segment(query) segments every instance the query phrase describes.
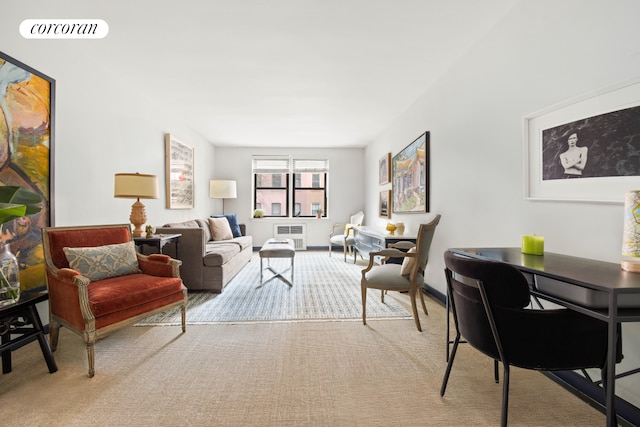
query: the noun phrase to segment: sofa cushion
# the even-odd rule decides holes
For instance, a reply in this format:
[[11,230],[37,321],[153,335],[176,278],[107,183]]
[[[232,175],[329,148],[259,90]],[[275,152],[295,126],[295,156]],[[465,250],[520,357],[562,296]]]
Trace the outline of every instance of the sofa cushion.
[[165,228],[199,228],[201,224],[198,224],[197,220],[188,220],[190,221],[186,221],[177,223],[169,223],[162,226]]
[[210,218],[208,219],[212,235],[214,241],[219,241],[232,239],[233,236],[228,220],[224,217],[220,218]]
[[231,241],[224,241],[216,242],[214,241],[207,244],[207,252],[203,259],[204,266],[220,266],[225,264],[239,253],[240,253],[241,249],[240,245]]
[[237,219],[237,215],[235,214],[226,214],[224,215],[212,215],[213,218],[219,218],[223,217],[227,218],[228,221],[232,232],[233,233],[233,237],[241,237],[242,233]]
[[197,219],[196,220],[199,225],[201,229],[202,228],[204,232],[204,237],[205,243],[213,239],[209,224],[207,220]]
[[122,276],[131,274],[140,273],[134,242],[125,243],[93,247],[86,247],[74,248],[64,247],[63,250],[71,268],[79,272],[93,281],[97,281],[109,278]]
[[97,318],[121,311],[130,307],[141,306],[171,295],[182,295],[182,282],[181,278],[151,276],[143,274],[135,274],[124,277],[112,278],[90,284],[88,289],[89,305],[93,313]]

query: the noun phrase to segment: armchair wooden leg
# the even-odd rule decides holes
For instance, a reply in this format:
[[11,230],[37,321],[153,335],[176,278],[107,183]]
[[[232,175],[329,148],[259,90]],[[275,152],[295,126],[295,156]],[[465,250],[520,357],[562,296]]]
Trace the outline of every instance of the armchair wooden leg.
[[186,305],[183,305],[181,309],[182,330],[183,333],[187,332],[186,331]]
[[50,320],[49,325],[49,343],[52,351],[56,351],[58,342],[60,325],[59,323],[53,320]]
[[87,342],[86,346],[88,359],[89,368],[88,371],[88,375],[90,378],[94,377],[95,371],[95,358],[94,343],[92,342]]
[[420,295],[422,306],[425,314],[427,315],[429,314],[426,306],[424,298],[424,294],[422,290],[423,289],[419,289],[418,291]]
[[366,303],[367,293],[367,289],[365,286],[361,285],[362,299],[362,306],[363,306],[362,310],[362,314],[363,324],[366,325]]
[[411,289],[410,292],[410,296],[412,307],[412,309],[415,321],[418,331],[422,332],[418,313],[417,308],[417,304],[416,297],[417,297],[415,289]]

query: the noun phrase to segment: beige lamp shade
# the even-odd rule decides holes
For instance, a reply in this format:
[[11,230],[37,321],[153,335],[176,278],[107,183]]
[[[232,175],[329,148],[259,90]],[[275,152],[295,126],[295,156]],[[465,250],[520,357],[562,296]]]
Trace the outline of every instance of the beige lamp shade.
[[155,175],[132,173],[120,173],[115,174],[114,189],[114,197],[119,198],[136,198],[155,199],[159,198],[158,181]]
[[210,198],[224,199],[233,198],[237,198],[236,181],[232,180],[210,180]]

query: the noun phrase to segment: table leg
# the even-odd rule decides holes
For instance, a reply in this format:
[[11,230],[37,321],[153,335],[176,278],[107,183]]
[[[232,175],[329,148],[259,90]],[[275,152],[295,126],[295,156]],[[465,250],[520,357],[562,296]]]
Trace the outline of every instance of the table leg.
[[609,292],[609,299],[608,343],[607,358],[607,375],[605,387],[606,417],[606,425],[610,427],[617,426],[617,420],[615,408],[615,369],[617,353],[617,309],[616,304],[618,295],[614,292]]
[[29,308],[31,320],[33,326],[37,331],[37,338],[43,355],[47,364],[50,373],[55,373],[58,369],[52,351],[48,342],[44,334],[44,329],[39,316],[36,309],[34,305],[31,305]]

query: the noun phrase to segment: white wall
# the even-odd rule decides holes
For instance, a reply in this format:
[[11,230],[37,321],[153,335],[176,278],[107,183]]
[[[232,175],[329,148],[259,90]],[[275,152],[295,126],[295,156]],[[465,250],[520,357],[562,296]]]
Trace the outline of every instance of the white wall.
[[[366,150],[366,182],[376,182],[378,160],[386,151],[395,154],[425,130],[431,131],[431,215],[439,212],[443,216],[433,242],[426,282],[445,294],[444,262],[441,254],[449,247],[500,246],[519,246],[521,235],[535,233],[545,236],[546,251],[616,262],[620,261],[623,217],[622,206],[591,203],[537,202],[523,200],[523,118],[560,102],[607,87],[631,78],[640,78],[640,27],[636,24],[640,11],[640,2],[626,0],[608,1],[546,0],[533,2],[523,1],[495,28],[470,51]],[[640,329],[637,324],[624,325],[625,367],[634,368],[640,365]],[[617,381],[618,394],[640,406],[639,382],[637,376]],[[366,207],[370,218],[376,212],[379,186],[367,186]],[[393,215],[391,221],[402,221],[411,227],[426,221],[427,215]],[[380,227],[387,221],[377,220]]]
[[[253,236],[255,246],[260,246],[267,239],[273,236],[273,224],[307,224],[307,246],[327,246],[329,234],[334,223],[347,223],[351,213],[364,209],[365,192],[364,171],[364,148],[326,149],[304,148],[289,149],[281,148],[266,149],[262,148],[243,148],[217,147],[215,157],[216,179],[233,179],[237,181],[238,198],[225,200],[224,207],[226,213],[237,213],[240,222],[247,224],[247,232]],[[329,193],[327,218],[319,219],[312,218],[274,219],[268,218],[252,219],[252,192],[251,161],[252,155],[289,155],[299,159],[328,159],[330,168],[329,179]],[[221,202],[217,205],[213,213],[221,213],[222,208]]]

